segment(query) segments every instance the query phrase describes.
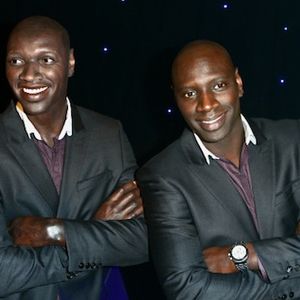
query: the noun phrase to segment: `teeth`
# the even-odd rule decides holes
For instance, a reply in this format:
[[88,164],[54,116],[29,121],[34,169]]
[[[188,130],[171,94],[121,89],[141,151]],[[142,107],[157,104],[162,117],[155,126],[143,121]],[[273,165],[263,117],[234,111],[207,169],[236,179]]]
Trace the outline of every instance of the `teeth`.
[[202,123],[207,124],[212,124],[218,121],[222,116],[223,115],[219,116],[218,118],[210,120],[203,120]]
[[207,124],[211,124],[215,122],[215,120],[206,121],[204,120],[203,119],[202,123]]
[[32,94],[37,94],[42,92],[46,90],[47,88],[48,87],[43,87],[41,88],[36,88],[32,89],[28,88],[23,88],[23,90],[25,93]]

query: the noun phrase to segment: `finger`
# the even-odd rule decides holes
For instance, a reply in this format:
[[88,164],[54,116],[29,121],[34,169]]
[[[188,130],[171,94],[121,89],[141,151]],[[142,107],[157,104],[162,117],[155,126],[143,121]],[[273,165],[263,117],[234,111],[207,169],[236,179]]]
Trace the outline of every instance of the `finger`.
[[111,205],[111,208],[114,213],[122,213],[123,217],[124,215],[124,211],[129,207],[135,208],[137,205],[136,200],[133,194],[127,194],[121,198],[116,202]]
[[137,217],[143,214],[144,212],[143,206],[141,206],[137,208],[133,211],[133,213],[131,217],[134,218],[132,217]]
[[122,185],[121,188],[123,188],[123,189],[125,193],[130,191],[134,189],[138,189],[136,182],[132,180],[133,181],[130,181]]
[[143,207],[137,207],[139,208],[134,208],[133,211],[129,211],[124,217],[124,219],[132,219],[138,217],[142,215],[144,211],[143,212]]
[[120,213],[122,213],[124,217],[129,218],[130,218],[141,215],[143,213],[143,209],[142,200],[141,198],[135,198],[126,205]]
[[133,192],[138,196],[140,192],[135,181],[129,181],[114,191],[106,201],[107,202],[114,202],[120,200],[121,197],[126,194],[129,193]]
[[123,212],[124,216],[132,216],[130,215],[134,214],[135,209],[136,211],[137,206],[135,202],[131,202],[129,205],[124,208]]
[[118,206],[124,207],[122,206],[126,205],[129,201],[133,201],[137,202],[142,200],[137,200],[141,198],[139,189],[135,188],[137,189],[134,189],[129,192],[123,194],[116,198],[114,198],[114,200],[109,203],[112,207],[115,206],[115,207]]

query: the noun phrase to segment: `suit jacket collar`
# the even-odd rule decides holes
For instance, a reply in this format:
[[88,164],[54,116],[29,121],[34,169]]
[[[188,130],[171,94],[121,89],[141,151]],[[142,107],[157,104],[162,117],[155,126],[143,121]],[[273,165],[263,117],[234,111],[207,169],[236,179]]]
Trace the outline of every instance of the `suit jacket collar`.
[[29,139],[26,132],[22,121],[16,111],[14,103],[12,102],[2,115],[0,125],[5,135],[6,141],[6,146],[20,166],[23,170],[25,174],[40,193],[45,200],[46,207],[48,207],[48,214],[53,215],[56,210],[58,201],[58,196],[50,175],[40,155],[38,150],[33,141]]
[[[185,129],[179,141],[187,163],[192,171],[207,188],[210,192],[227,210],[231,212],[233,217],[239,221],[239,224],[248,224],[248,230],[253,238],[257,238],[257,232],[247,207],[241,197],[232,184],[226,172],[214,161],[208,165],[203,154],[194,138],[193,134],[189,129]],[[257,140],[257,145],[249,144],[249,164],[255,203],[259,228],[259,237],[266,238],[272,235],[273,214],[275,193],[274,180],[274,155],[273,144],[271,140],[266,139],[262,132],[253,120],[249,122]],[[225,199],[223,195],[228,195]]]
[[204,156],[199,146],[196,141],[192,131],[188,128],[185,128],[180,138],[179,142],[185,156],[185,158],[189,164],[198,164],[202,165],[207,163]]
[[[60,207],[65,205],[65,201],[60,201],[55,186],[38,150],[33,141],[29,139],[26,132],[22,121],[16,111],[14,103],[12,102],[2,115],[0,123],[1,129],[4,134],[6,145],[20,166],[44,199],[48,207],[48,215],[56,215],[57,210],[61,211]],[[72,137],[67,137],[65,153],[64,171],[62,181],[60,198],[63,199],[69,194],[69,190],[75,186],[74,182],[78,176],[80,163],[84,161],[83,158],[85,154],[85,147],[82,146],[84,142],[84,126],[76,106],[72,105],[73,135]]]
[[[86,152],[88,140],[90,133],[86,129],[81,118],[77,107],[73,105],[72,106],[73,133],[72,137],[67,137],[66,144],[64,162],[64,170],[61,184],[61,188],[59,204],[57,215],[59,217],[64,217],[66,213],[71,210],[67,208],[71,205],[70,201],[74,201],[77,199],[71,199],[71,195],[74,189],[76,189],[77,183],[84,167],[84,163],[86,160]],[[68,217],[77,217],[69,215]]]
[[[11,102],[2,115],[3,124],[3,128],[5,133],[6,138],[9,140],[13,140],[16,142],[22,143],[26,141],[28,137],[22,121],[18,115],[16,111],[15,105],[13,101]],[[84,126],[77,107],[71,103],[72,121],[73,131],[77,132],[77,133],[84,129]]]
[[265,137],[262,131],[254,121],[249,121],[250,125],[257,139],[257,146],[251,145],[249,147],[249,164],[252,182],[252,186],[253,190],[256,207],[260,236],[262,239],[272,237],[275,202],[275,168],[274,145],[272,140]]

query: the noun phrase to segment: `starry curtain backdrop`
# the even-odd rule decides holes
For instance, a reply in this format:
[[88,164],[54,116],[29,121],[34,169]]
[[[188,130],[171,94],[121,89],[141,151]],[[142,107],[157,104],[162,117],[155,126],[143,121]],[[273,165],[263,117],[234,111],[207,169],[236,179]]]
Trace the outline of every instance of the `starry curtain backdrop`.
[[[294,0],[279,1],[263,0],[239,0],[233,1],[211,0],[107,0],[96,1],[26,0],[12,0],[0,2],[0,42],[4,46],[7,33],[15,22],[24,17],[35,14],[47,15],[57,19],[69,30],[76,57],[76,67],[75,76],[70,81],[70,97],[75,103],[95,110],[121,120],[132,144],[140,165],[164,147],[179,135],[183,126],[183,122],[175,106],[170,87],[170,64],[177,50],[187,42],[196,39],[211,39],[223,44],[231,53],[244,81],[245,93],[242,102],[242,110],[246,116],[261,116],[271,118],[300,118],[300,108],[298,90],[300,59],[300,20],[299,16],[300,1]],[[122,269],[130,299],[158,299],[162,297],[151,264]],[[1,110],[9,103],[10,96],[4,76],[4,63],[1,66]],[[4,62],[5,47],[1,47],[0,54]]]

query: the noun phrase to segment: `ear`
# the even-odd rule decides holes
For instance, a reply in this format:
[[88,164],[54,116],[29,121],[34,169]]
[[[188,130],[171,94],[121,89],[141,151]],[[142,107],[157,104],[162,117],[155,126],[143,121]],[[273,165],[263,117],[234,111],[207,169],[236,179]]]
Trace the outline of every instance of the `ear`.
[[72,77],[74,73],[75,68],[75,64],[74,49],[72,49],[74,48],[70,49],[69,54],[68,72],[68,77]]
[[235,74],[235,79],[238,86],[239,92],[239,97],[242,97],[244,93],[243,84],[242,80],[240,76],[237,68],[236,67]]

